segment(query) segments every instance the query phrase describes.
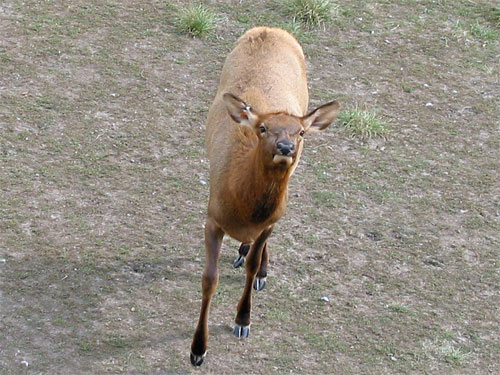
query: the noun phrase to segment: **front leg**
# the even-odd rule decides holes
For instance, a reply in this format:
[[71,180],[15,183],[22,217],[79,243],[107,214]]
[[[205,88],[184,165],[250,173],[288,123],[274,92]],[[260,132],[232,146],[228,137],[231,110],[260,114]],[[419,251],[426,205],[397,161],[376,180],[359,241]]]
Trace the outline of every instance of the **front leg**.
[[238,305],[235,323],[234,334],[238,337],[248,337],[250,326],[251,298],[253,284],[261,263],[262,253],[268,237],[272,232],[274,226],[268,226],[253,243],[246,259],[246,280],[243,294]]
[[202,304],[198,324],[195,331],[191,347],[191,353],[190,357],[192,365],[200,366],[203,362],[206,353],[208,337],[208,316],[212,297],[215,292],[218,282],[219,275],[218,272],[218,261],[224,233],[222,230],[212,219],[208,218],[205,227],[205,236],[206,260],[205,269],[202,278]]

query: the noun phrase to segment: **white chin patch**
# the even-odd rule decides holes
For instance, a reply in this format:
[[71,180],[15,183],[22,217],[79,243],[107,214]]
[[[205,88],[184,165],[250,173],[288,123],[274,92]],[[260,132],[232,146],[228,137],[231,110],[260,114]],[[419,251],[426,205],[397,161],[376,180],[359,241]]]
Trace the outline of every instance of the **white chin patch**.
[[274,155],[273,160],[274,163],[279,164],[283,164],[289,167],[292,163],[293,162],[293,158],[290,156],[278,155]]

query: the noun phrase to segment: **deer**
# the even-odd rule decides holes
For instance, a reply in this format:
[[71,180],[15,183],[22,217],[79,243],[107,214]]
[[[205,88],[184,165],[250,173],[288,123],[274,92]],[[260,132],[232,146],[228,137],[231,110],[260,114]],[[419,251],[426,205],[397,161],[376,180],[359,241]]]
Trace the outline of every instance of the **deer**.
[[208,334],[208,319],[211,302],[219,281],[218,263],[224,235],[228,235],[241,243],[234,267],[245,265],[246,277],[242,296],[238,304],[233,333],[236,337],[245,338],[249,337],[252,293],[252,289],[261,290],[266,285],[267,269],[269,259],[267,241],[273,230],[275,223],[284,215],[288,200],[288,183],[300,159],[304,145],[304,139],[307,135],[324,130],[338,117],[340,105],[335,99],[307,113],[309,99],[304,52],[298,41],[285,30],[260,26],[250,29],[239,38],[223,65],[218,88],[207,117],[205,142],[209,161],[209,200],[204,230],[206,255],[202,281],[202,296],[201,309],[191,346],[190,360],[193,366],[200,366],[204,361],[207,350]]

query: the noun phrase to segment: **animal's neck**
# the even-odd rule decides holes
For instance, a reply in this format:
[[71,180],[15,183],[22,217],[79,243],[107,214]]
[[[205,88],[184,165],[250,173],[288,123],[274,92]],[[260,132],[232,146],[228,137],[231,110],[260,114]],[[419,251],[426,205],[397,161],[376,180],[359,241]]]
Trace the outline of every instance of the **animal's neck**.
[[264,222],[278,210],[282,209],[287,200],[287,192],[289,176],[289,170],[278,167],[274,168],[267,167],[263,161],[259,150],[257,147],[252,154],[252,171],[247,176],[244,187],[241,187],[245,190],[244,199],[248,202],[251,214],[250,220],[255,223]]

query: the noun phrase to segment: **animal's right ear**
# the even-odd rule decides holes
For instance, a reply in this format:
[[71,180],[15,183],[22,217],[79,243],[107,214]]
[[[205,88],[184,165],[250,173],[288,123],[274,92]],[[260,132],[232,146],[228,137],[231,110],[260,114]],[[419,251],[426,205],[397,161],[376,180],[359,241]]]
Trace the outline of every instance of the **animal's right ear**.
[[249,126],[253,128],[257,125],[258,121],[258,114],[248,105],[245,102],[234,95],[226,92],[223,96],[223,99],[229,114],[233,120],[242,125]]

